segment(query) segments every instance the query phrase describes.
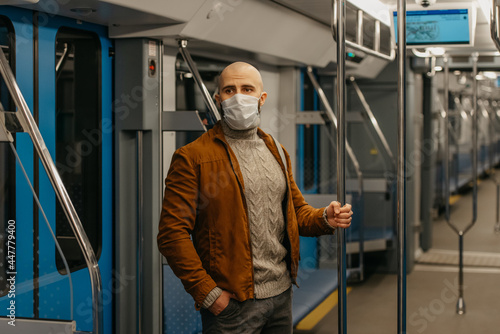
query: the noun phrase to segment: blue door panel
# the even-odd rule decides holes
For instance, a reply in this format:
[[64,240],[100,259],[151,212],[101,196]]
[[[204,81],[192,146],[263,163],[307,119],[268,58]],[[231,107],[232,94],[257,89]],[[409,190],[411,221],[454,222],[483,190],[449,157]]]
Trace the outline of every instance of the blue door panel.
[[[102,123],[111,125],[111,61],[108,50],[111,44],[107,37],[107,28],[70,19],[57,17],[44,26],[39,28],[40,68],[40,129],[52,156],[55,157],[55,130],[56,126],[55,113],[56,106],[55,97],[55,46],[56,34],[60,28],[64,27],[94,32],[100,36],[102,63],[101,67],[102,93]],[[40,317],[52,319],[69,319],[68,299],[69,287],[66,275],[61,275],[57,270],[55,260],[55,246],[49,231],[40,229],[40,268],[44,268],[40,275],[47,275],[48,279],[44,285],[40,287]],[[102,237],[102,247],[99,263],[102,277],[104,294],[104,326],[106,334],[111,331],[111,301],[108,297],[111,291],[112,247],[111,224],[111,166],[111,131],[102,131],[102,220],[103,224]],[[77,330],[92,331],[92,306],[91,289],[88,270],[86,268],[72,273],[72,277],[74,289],[74,318],[77,324]],[[55,231],[55,209],[56,199],[49,180],[45,173],[40,173],[40,196],[43,200],[42,205],[46,208],[50,223]]]
[[[16,279],[15,304],[16,308],[15,313],[16,317],[33,317],[33,233],[33,197],[30,188],[20,167],[16,163],[16,233],[16,268],[17,272]],[[5,6],[1,6],[0,15],[9,18],[14,27],[16,59],[16,76],[17,82],[30,110],[33,110],[33,41],[32,12],[27,10]],[[33,184],[33,146],[28,134],[19,132],[15,137],[17,151],[31,181]],[[7,315],[7,307],[11,300],[6,295],[0,299],[0,315]]]

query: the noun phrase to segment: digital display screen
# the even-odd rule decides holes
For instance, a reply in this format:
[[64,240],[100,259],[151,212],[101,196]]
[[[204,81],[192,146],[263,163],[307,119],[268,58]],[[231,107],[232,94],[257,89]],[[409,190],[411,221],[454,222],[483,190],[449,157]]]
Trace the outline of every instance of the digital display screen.
[[[406,33],[407,45],[429,45],[452,44],[470,44],[469,9],[447,9],[445,10],[429,10],[407,11],[406,28]],[[393,13],[396,38],[397,43],[397,12]]]

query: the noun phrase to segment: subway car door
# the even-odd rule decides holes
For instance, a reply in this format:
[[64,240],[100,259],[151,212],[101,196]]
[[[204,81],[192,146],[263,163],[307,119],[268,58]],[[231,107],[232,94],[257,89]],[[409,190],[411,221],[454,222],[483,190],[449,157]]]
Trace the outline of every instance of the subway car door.
[[[22,94],[32,98],[31,109],[38,123],[41,133],[82,222],[98,259],[103,283],[103,305],[104,333],[111,333],[112,287],[111,283],[112,269],[112,118],[111,110],[112,74],[111,42],[107,37],[107,28],[73,19],[12,8],[2,9],[2,13],[11,11],[21,25],[18,31],[32,31],[31,39],[21,46],[17,43],[16,55],[31,59],[16,60],[17,78],[22,73],[31,71],[31,85]],[[18,276],[18,287],[29,291],[16,296],[16,303],[21,307],[15,315],[43,319],[76,320],[77,331],[92,331],[92,298],[89,274],[82,252],[54,192],[43,166],[34,158],[32,145],[19,146],[22,142],[16,140],[25,165],[39,195],[41,205],[67,263],[56,249],[54,239],[40,211],[32,204],[33,198],[24,188],[21,172],[16,168],[16,220],[18,237],[27,239],[22,243],[18,238],[17,253],[18,273],[23,265],[22,274]],[[3,303],[8,303],[7,297],[0,297],[0,315],[4,315]],[[68,269],[71,276],[73,292],[71,299]],[[16,134],[25,140],[26,134]],[[20,278],[26,284],[22,288]]]
[[[5,142],[0,142],[0,316],[9,316],[34,318],[34,259],[34,223],[33,196],[29,186],[9,144]],[[0,10],[0,44],[4,53],[15,76],[16,80],[29,108],[33,111],[33,27],[32,22],[33,12],[25,10],[3,6]],[[33,146],[29,137],[26,133],[14,133],[14,145],[23,164],[31,183],[33,183]],[[0,79],[0,100],[5,111],[14,111],[15,107],[3,79]]]
[[[38,47],[39,127],[51,152],[66,187],[98,259],[103,283],[103,316],[105,333],[111,333],[111,322],[112,216],[112,124],[111,104],[112,84],[111,79],[112,65],[110,53],[111,43],[107,38],[107,28],[71,19],[40,14],[38,18]],[[67,260],[74,287],[74,317],[79,331],[92,331],[92,306],[90,278],[82,252],[61,207],[58,203],[48,178],[41,167],[39,182],[41,202],[46,211],[57,239]],[[68,313],[67,297],[58,290],[67,289],[67,283],[63,278],[68,275],[64,263],[53,245],[52,237],[47,229],[40,229],[39,242],[39,258],[40,268],[45,268],[46,272],[40,272],[40,277],[49,273],[59,273],[39,288],[40,317],[53,319]]]

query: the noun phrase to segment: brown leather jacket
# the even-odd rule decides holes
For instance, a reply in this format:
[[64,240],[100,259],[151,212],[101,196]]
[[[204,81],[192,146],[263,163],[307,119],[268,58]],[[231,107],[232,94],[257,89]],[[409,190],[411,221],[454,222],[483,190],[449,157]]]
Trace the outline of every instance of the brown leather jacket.
[[[225,139],[220,122],[209,131],[193,142],[179,149],[174,153],[166,181],[166,185],[157,240],[160,252],[164,255],[176,276],[180,278],[187,292],[194,298],[198,309],[210,291],[217,286],[235,294],[240,302],[254,297],[254,285],[252,255],[249,226],[242,174],[236,156]],[[293,179],[289,155],[285,153],[288,166],[287,191],[283,205],[287,233],[284,244],[288,251],[287,262],[293,283],[296,279],[299,259],[299,234],[303,236],[318,236],[335,232],[325,224],[322,216],[324,209],[316,209],[307,204]],[[259,129],[258,133],[279,163],[285,174],[285,169],[273,138]]]

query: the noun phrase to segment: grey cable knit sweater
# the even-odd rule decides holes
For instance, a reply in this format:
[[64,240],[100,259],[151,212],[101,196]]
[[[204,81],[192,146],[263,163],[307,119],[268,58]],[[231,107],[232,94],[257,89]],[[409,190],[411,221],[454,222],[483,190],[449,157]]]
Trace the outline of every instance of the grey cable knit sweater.
[[[261,138],[257,134],[257,128],[241,131],[233,130],[222,120],[222,126],[226,139],[238,160],[243,177],[250,229],[254,272],[255,293],[257,300],[277,296],[291,287],[291,279],[287,267],[285,259],[288,250],[282,245],[285,234],[285,223],[282,210],[282,204],[286,191],[286,181],[280,166]],[[203,307],[208,308],[220,295],[222,291],[218,287],[211,291],[203,303]]]

